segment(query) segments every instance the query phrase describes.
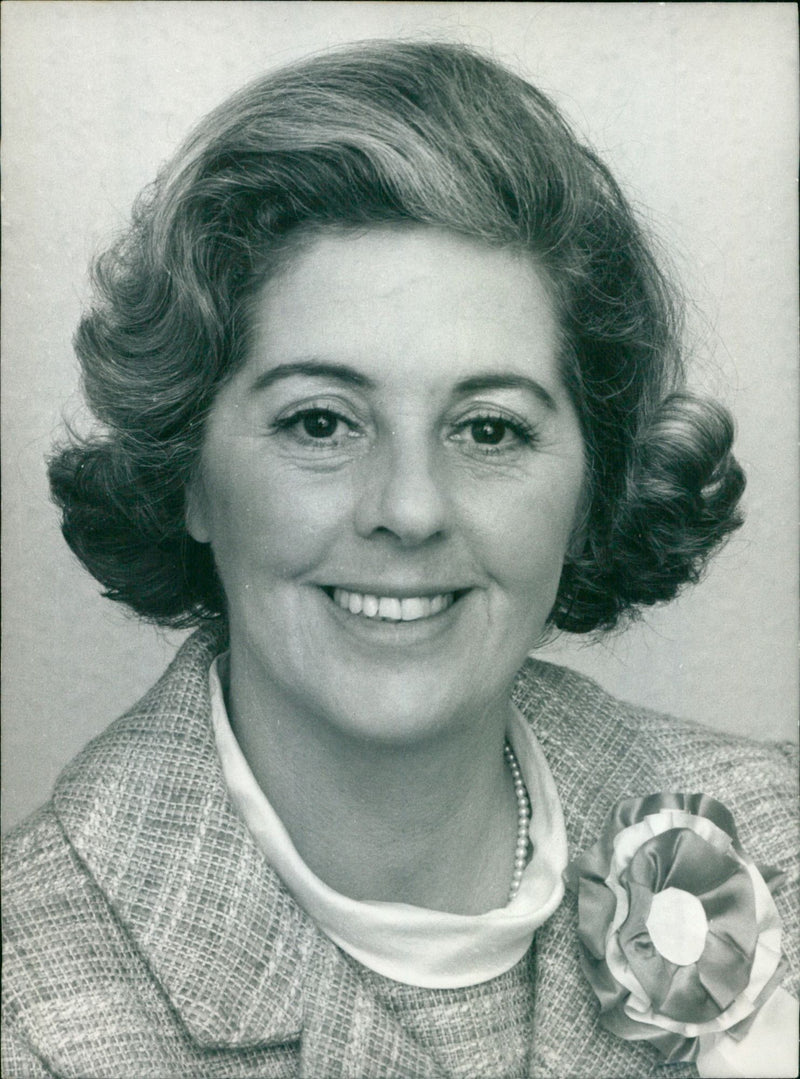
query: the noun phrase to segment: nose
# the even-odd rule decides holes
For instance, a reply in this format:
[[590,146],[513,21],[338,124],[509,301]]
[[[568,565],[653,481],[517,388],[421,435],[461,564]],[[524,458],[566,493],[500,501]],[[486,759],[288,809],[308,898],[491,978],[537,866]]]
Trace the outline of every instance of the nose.
[[358,534],[366,538],[382,534],[394,536],[404,546],[410,547],[423,544],[446,533],[448,525],[448,494],[431,448],[416,442],[412,445],[390,444],[365,460],[363,474],[359,477],[361,490],[357,493],[355,528]]

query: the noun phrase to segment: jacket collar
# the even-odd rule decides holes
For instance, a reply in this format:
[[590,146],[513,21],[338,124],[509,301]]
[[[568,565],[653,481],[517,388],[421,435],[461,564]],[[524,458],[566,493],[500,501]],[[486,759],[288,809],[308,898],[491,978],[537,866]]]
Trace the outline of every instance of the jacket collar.
[[303,961],[317,946],[310,926],[286,894],[273,871],[262,861],[228,801],[213,743],[206,680],[208,665],[223,643],[220,634],[205,630],[189,638],[164,676],[143,699],[86,749],[61,778],[54,793],[54,807],[69,839],[142,953],[192,1035],[203,1044],[243,1045],[292,1039],[302,1027]]
[[[137,705],[90,745],[63,774],[54,793],[55,810],[70,841],[153,971],[191,1036],[202,1046],[231,1048],[301,1041],[301,1075],[357,1074],[367,1042],[380,1047],[376,1074],[439,1075],[436,1064],[367,991],[350,963],[298,908],[256,847],[228,798],[213,739],[208,688],[209,663],[225,646],[223,628],[200,630],[185,643],[165,675]],[[557,666],[530,662],[518,678],[514,699],[533,726],[548,759],[561,797],[572,858],[594,840],[611,805],[619,796],[619,760],[631,757],[631,733],[618,723],[620,746],[609,745],[599,759],[591,735],[610,699],[596,687]],[[596,1022],[597,1008],[579,967],[576,903],[571,895],[538,933],[532,1075],[592,1074],[614,1066],[613,1074],[648,1073],[655,1063],[652,1050],[610,1037]],[[565,1060],[565,1031],[575,1051],[572,1061]]]
[[216,753],[210,718],[208,667],[225,645],[222,628],[197,632],[184,645],[164,676],[138,704],[85,749],[61,777],[54,793],[54,808],[68,839],[148,964],[190,1035],[205,1048],[239,1048],[301,1042],[301,1073],[308,1076],[356,1074],[366,1045],[374,1045],[378,1074],[439,1075],[435,1063],[364,988],[351,964],[299,909],[256,847],[229,800]]

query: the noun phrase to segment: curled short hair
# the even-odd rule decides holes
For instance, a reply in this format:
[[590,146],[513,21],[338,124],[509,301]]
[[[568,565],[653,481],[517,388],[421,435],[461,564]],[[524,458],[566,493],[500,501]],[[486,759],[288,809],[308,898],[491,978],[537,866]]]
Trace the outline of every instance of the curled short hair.
[[113,598],[161,625],[188,625],[224,614],[225,602],[209,547],[189,537],[184,518],[186,488],[199,454],[205,418],[222,381],[240,364],[247,346],[247,301],[276,268],[295,230],[399,221],[443,227],[495,246],[529,251],[551,282],[563,335],[563,373],[583,425],[589,482],[585,516],[565,565],[550,623],[578,633],[611,626],[643,606],[672,598],[683,584],[698,578],[710,553],[739,522],[735,509],[745,481],[731,452],[732,424],[725,410],[684,390],[678,305],[626,200],[606,166],[572,132],[549,98],[500,65],[459,44],[372,42],[311,58],[249,84],[205,119],[136,204],[131,228],[94,266],[96,301],[75,334],[88,402],[103,426],[100,433],[62,448],[50,461],[50,480],[68,544]]

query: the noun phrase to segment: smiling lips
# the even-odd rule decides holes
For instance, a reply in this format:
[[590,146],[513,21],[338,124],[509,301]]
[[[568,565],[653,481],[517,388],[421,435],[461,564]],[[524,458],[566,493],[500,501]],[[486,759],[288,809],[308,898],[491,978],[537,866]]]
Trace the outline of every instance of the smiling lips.
[[333,601],[343,609],[353,614],[372,619],[397,622],[406,622],[429,618],[449,608],[461,593],[450,592],[424,596],[401,597],[391,596],[382,596],[357,592],[341,588],[334,588],[331,594]]

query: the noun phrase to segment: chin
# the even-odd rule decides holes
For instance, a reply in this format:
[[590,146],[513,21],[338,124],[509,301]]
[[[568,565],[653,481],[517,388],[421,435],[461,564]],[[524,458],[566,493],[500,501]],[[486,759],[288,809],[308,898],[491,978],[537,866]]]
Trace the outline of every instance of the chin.
[[[419,677],[399,672],[384,679],[363,678],[354,689],[340,685],[334,700],[327,699],[326,715],[329,723],[351,737],[386,745],[412,745],[456,730],[490,707],[492,702],[482,700],[476,689],[471,695],[466,688],[464,678],[444,678],[440,672],[438,677]],[[457,699],[453,693],[453,688],[458,690]],[[504,703],[508,694],[502,694]]]

